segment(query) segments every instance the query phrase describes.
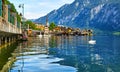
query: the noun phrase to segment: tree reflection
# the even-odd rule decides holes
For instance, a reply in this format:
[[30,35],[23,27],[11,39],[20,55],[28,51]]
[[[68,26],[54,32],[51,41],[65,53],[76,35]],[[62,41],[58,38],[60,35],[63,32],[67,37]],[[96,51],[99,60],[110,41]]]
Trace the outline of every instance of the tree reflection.
[[[0,47],[0,72],[4,72],[10,69],[8,68],[9,66],[8,65],[10,65],[8,64],[9,62],[12,63],[11,61],[15,61],[11,59],[15,59],[14,57],[12,58],[12,54],[13,52],[17,48],[18,43],[13,43],[13,44],[4,45],[2,47]],[[9,57],[11,61],[9,61]],[[10,58],[11,57],[11,58]]]

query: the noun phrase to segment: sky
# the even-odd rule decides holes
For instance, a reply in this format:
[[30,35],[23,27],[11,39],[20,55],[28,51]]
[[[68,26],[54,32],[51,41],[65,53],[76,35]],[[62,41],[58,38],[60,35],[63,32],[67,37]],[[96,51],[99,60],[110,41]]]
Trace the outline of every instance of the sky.
[[65,4],[69,4],[73,2],[75,0],[8,0],[15,5],[16,10],[20,13],[22,13],[22,8],[17,7],[21,4],[24,4],[24,17],[28,19],[36,19],[40,17],[44,16],[48,13],[55,9],[57,9],[61,7],[61,6]]

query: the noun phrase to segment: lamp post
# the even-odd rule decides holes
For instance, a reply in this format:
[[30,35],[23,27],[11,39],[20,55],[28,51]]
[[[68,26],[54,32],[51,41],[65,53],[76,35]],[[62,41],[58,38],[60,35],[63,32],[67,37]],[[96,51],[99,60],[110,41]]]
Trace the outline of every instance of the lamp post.
[[20,8],[22,8],[22,14],[24,18],[24,4],[20,4],[19,7]]
[[22,8],[22,15],[21,13],[22,17],[22,21],[23,23],[22,28],[24,28],[24,4],[20,4],[19,7],[20,8]]

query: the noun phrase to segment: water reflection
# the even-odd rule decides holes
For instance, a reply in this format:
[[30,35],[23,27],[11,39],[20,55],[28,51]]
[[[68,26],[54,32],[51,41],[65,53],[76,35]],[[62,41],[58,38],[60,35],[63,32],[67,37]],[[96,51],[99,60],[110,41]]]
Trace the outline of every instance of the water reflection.
[[10,43],[0,46],[0,72],[7,72],[9,70],[10,66],[15,59],[14,55],[13,57],[12,54],[15,48],[16,50],[17,46],[17,43]]
[[[92,72],[96,71],[99,72],[110,72],[112,71],[119,72],[119,67],[114,68],[114,66],[117,66],[112,64],[115,64],[112,62],[116,62],[116,59],[120,57],[118,56],[113,56],[116,55],[117,52],[118,53],[120,53],[119,51],[116,52],[117,51],[115,50],[120,48],[120,45],[117,43],[120,42],[120,38],[119,37],[115,37],[107,36],[107,38],[102,36],[99,36],[97,37],[96,38],[98,42],[99,43],[95,45],[91,45],[86,42],[90,40],[90,38],[88,37],[63,37],[64,39],[61,38],[61,44],[55,49],[50,49],[50,52],[55,53],[56,53],[55,56],[60,57],[64,57],[65,59],[64,61],[60,61],[60,64],[65,65],[73,66],[73,67],[77,68],[79,72],[89,71]],[[118,64],[120,64],[120,61],[117,60],[117,65],[119,66]],[[114,60],[112,60],[113,58],[114,57]],[[112,65],[113,67],[109,66]],[[113,38],[113,40],[110,39]],[[112,54],[115,53],[116,54],[113,54],[115,55]],[[112,51],[116,51],[114,52]],[[102,40],[99,40],[100,39]],[[53,52],[54,51],[56,52]],[[115,69],[117,70],[114,70]]]
[[[12,66],[10,71],[13,72],[52,72],[118,72],[120,71],[119,66],[120,68],[120,44],[119,46],[120,41],[120,37],[112,36],[97,36],[93,37],[83,36],[52,36],[50,37],[44,36],[40,38],[39,37],[35,37],[28,39],[31,41],[20,43],[19,44],[15,50],[13,54],[16,55],[16,62],[14,62],[13,66]],[[93,39],[97,40],[97,43],[93,45],[89,44],[88,41],[90,40]]]
[[49,45],[52,45],[52,48],[56,48],[54,47],[58,45],[53,45],[58,43],[55,42],[50,44],[50,41],[48,41],[52,39],[52,41],[57,39],[57,37],[50,38],[48,37],[44,37],[42,38],[32,38],[30,42],[28,41],[29,42],[24,42],[19,44],[17,49],[14,52],[14,53],[16,56],[17,61],[13,64],[13,66],[10,71],[13,72],[19,71],[20,72],[44,72],[42,71],[47,72],[57,72],[55,71],[60,72],[58,71],[66,72],[68,70],[69,72],[73,72],[77,70],[76,69],[72,67],[68,66],[60,65],[59,63],[55,63],[63,60],[65,59],[63,58],[55,57],[51,54],[49,54],[49,49],[51,46]]

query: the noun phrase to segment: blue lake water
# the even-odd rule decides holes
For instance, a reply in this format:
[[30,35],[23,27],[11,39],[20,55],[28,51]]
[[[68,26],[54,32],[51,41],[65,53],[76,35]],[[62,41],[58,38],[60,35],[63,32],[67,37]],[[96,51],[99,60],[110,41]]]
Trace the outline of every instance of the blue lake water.
[[[9,70],[9,72],[120,72],[120,36],[94,36],[90,37],[86,36],[56,36],[46,37],[48,36],[40,38],[38,37],[29,38],[29,41],[27,42],[23,42],[18,44],[17,48],[15,50],[12,54],[16,59],[12,66]],[[92,39],[92,40],[96,40],[96,44],[89,44],[88,41]]]

